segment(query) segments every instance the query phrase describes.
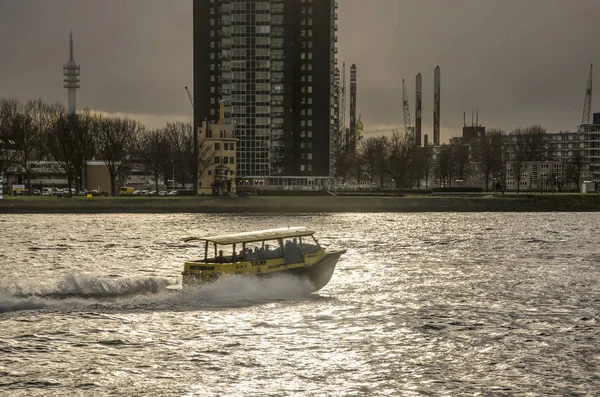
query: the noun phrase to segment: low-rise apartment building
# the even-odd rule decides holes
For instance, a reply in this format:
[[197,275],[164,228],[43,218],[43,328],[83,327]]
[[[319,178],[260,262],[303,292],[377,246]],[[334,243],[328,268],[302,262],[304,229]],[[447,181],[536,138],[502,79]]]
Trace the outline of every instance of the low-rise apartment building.
[[197,194],[202,195],[219,195],[229,193],[235,193],[236,189],[236,170],[237,158],[236,153],[238,140],[235,136],[234,125],[221,123],[209,124],[205,120],[197,130],[199,146],[199,157],[198,172],[200,176],[198,183]]

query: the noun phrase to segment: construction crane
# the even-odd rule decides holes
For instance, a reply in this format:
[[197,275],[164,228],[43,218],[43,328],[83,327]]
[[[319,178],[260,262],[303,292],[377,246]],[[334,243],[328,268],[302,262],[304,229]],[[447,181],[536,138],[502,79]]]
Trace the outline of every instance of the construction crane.
[[402,80],[403,90],[403,101],[404,123],[404,127],[405,133],[412,133],[413,127],[412,129],[408,97],[404,79]]
[[188,95],[188,97],[190,101],[192,108],[194,108],[194,100],[192,95],[190,91],[186,85],[185,88],[185,89]]
[[584,106],[583,110],[582,121],[582,125],[591,123],[591,117],[592,95],[592,86],[593,68],[593,64],[591,64],[585,94]]

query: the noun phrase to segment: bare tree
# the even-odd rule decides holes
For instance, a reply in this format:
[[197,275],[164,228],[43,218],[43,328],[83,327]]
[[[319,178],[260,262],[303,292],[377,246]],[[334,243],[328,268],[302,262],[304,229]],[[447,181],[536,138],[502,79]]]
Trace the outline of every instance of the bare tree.
[[453,144],[452,147],[453,158],[454,173],[457,179],[464,180],[466,177],[470,162],[470,146],[466,144]]
[[370,137],[361,141],[361,154],[363,158],[366,174],[368,175],[370,183],[374,182],[375,173],[378,162],[378,154],[377,152],[378,138],[374,137]]
[[69,193],[71,190],[74,174],[74,153],[76,149],[77,119],[76,115],[67,113],[62,106],[57,105],[56,119],[48,133],[45,140],[49,151],[51,155],[64,171],[67,177]]
[[100,116],[91,113],[89,109],[84,109],[75,116],[75,125],[74,123],[75,133],[73,139],[73,151],[72,155],[73,159],[74,182],[76,183],[76,191],[78,192],[81,188],[81,183],[84,173],[86,161],[93,157],[95,153],[95,149],[96,145],[95,140],[96,123],[100,121]]
[[170,161],[172,162],[173,171],[178,175],[182,184],[185,184],[185,181],[189,179],[193,179],[190,169],[193,168],[193,128],[191,123],[178,121],[179,122],[167,123],[164,129],[170,143],[171,153]]
[[440,180],[440,185],[443,186],[452,187],[452,182],[454,166],[454,151],[452,145],[442,144],[440,147],[438,162],[438,172]]
[[386,136],[382,136],[378,138],[377,147],[378,159],[377,171],[379,176],[379,186],[381,189],[384,185],[384,178],[387,172],[387,162],[389,154],[389,140]]
[[48,135],[56,121],[57,115],[60,109],[59,105],[49,105],[40,100],[27,102],[23,109],[24,128],[17,129],[17,137],[21,151],[19,162],[26,175],[28,190],[32,193],[31,182],[33,170],[48,151],[43,139]]
[[21,106],[20,102],[15,99],[14,98],[0,100],[0,171],[6,173],[18,160],[21,154],[16,143],[15,129],[18,128],[20,118],[19,114]]
[[525,162],[534,161],[545,161],[548,157],[548,152],[546,136],[546,130],[536,124],[530,127],[514,129],[511,135],[510,144],[511,157],[509,161],[512,166],[512,171],[515,180],[517,193],[520,193],[520,188],[523,169],[525,168]]
[[353,173],[356,179],[357,183],[361,182],[363,177],[365,166],[364,158],[361,152],[361,143],[363,139],[361,135],[357,142],[357,146],[356,151],[353,155]]
[[548,155],[546,144],[546,130],[537,124],[524,129],[520,135],[521,141],[519,147],[524,161],[542,161],[547,159]]
[[504,174],[502,158],[503,154],[503,137],[505,134],[503,130],[495,129],[491,129],[487,131],[486,135],[478,138],[474,145],[474,158],[479,166],[479,171],[485,176],[485,190],[488,191],[490,178],[496,175]]
[[361,141],[363,163],[370,181],[372,184],[374,181],[376,176],[378,175],[379,179],[378,183],[379,187],[383,187],[386,170],[386,164],[389,142],[387,136],[382,136],[380,137],[371,137]]
[[142,128],[137,122],[130,119],[114,117],[115,118],[100,118],[95,125],[95,134],[97,142],[97,152],[107,166],[111,181],[111,194],[116,196],[116,180],[119,175],[123,175],[126,171],[132,155],[135,151],[139,132]]
[[520,193],[520,184],[522,176],[523,164],[526,159],[525,150],[523,149],[524,145],[523,130],[522,128],[515,128],[510,135],[508,145],[510,153],[509,160],[510,167],[508,175],[513,177],[515,184],[517,193]]
[[415,151],[413,159],[412,167],[414,167],[417,181],[417,187],[420,187],[420,183],[421,179],[425,179],[425,187],[428,188],[429,178],[431,174],[432,168],[432,155],[433,155],[431,146],[425,146],[421,147],[415,147]]
[[583,150],[575,150],[572,157],[569,160],[566,165],[565,174],[566,178],[574,183],[577,189],[578,189],[582,181],[581,178],[584,171],[588,167],[588,163],[584,154]]
[[402,133],[396,128],[389,139],[389,145],[387,161],[387,166],[390,174],[394,179],[395,187],[399,188],[406,185],[408,181],[411,152],[413,144],[410,134],[406,133]]
[[[350,150],[350,146],[348,142],[344,139],[340,139],[337,147],[335,152],[336,162],[336,176],[343,179],[347,179],[351,178],[355,169],[355,154]],[[339,137],[343,137],[347,135],[346,133],[347,128],[341,128],[339,133]]]
[[168,163],[171,155],[170,141],[162,128],[145,132],[140,137],[140,150],[141,154],[146,161],[155,181],[155,190],[159,190],[158,186],[159,178],[164,177],[166,162]]

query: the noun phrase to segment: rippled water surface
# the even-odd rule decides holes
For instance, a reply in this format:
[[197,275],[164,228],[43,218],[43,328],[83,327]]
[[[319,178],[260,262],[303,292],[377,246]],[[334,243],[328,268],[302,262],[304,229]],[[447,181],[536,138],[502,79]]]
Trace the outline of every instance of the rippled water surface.
[[[598,395],[600,389],[600,214],[578,213],[426,214],[322,214],[295,216],[212,215],[1,215],[0,225],[0,395],[16,396],[91,395],[198,396],[263,395]],[[201,254],[198,246],[181,242],[183,237],[253,230],[293,225],[314,227],[323,246],[347,249],[330,283],[318,293],[308,294],[306,284],[293,278],[262,280],[230,278],[192,291],[166,291],[165,286],[179,281],[183,261]]]

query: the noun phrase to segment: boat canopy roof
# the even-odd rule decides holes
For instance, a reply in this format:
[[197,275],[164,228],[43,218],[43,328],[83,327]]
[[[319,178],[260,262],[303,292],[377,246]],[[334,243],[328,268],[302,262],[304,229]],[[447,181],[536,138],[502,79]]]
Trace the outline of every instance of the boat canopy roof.
[[305,227],[289,227],[287,228],[273,229],[241,233],[208,237],[189,237],[183,240],[187,242],[194,241],[206,241],[218,244],[225,245],[237,243],[243,243],[275,239],[297,237],[312,235],[316,232]]

